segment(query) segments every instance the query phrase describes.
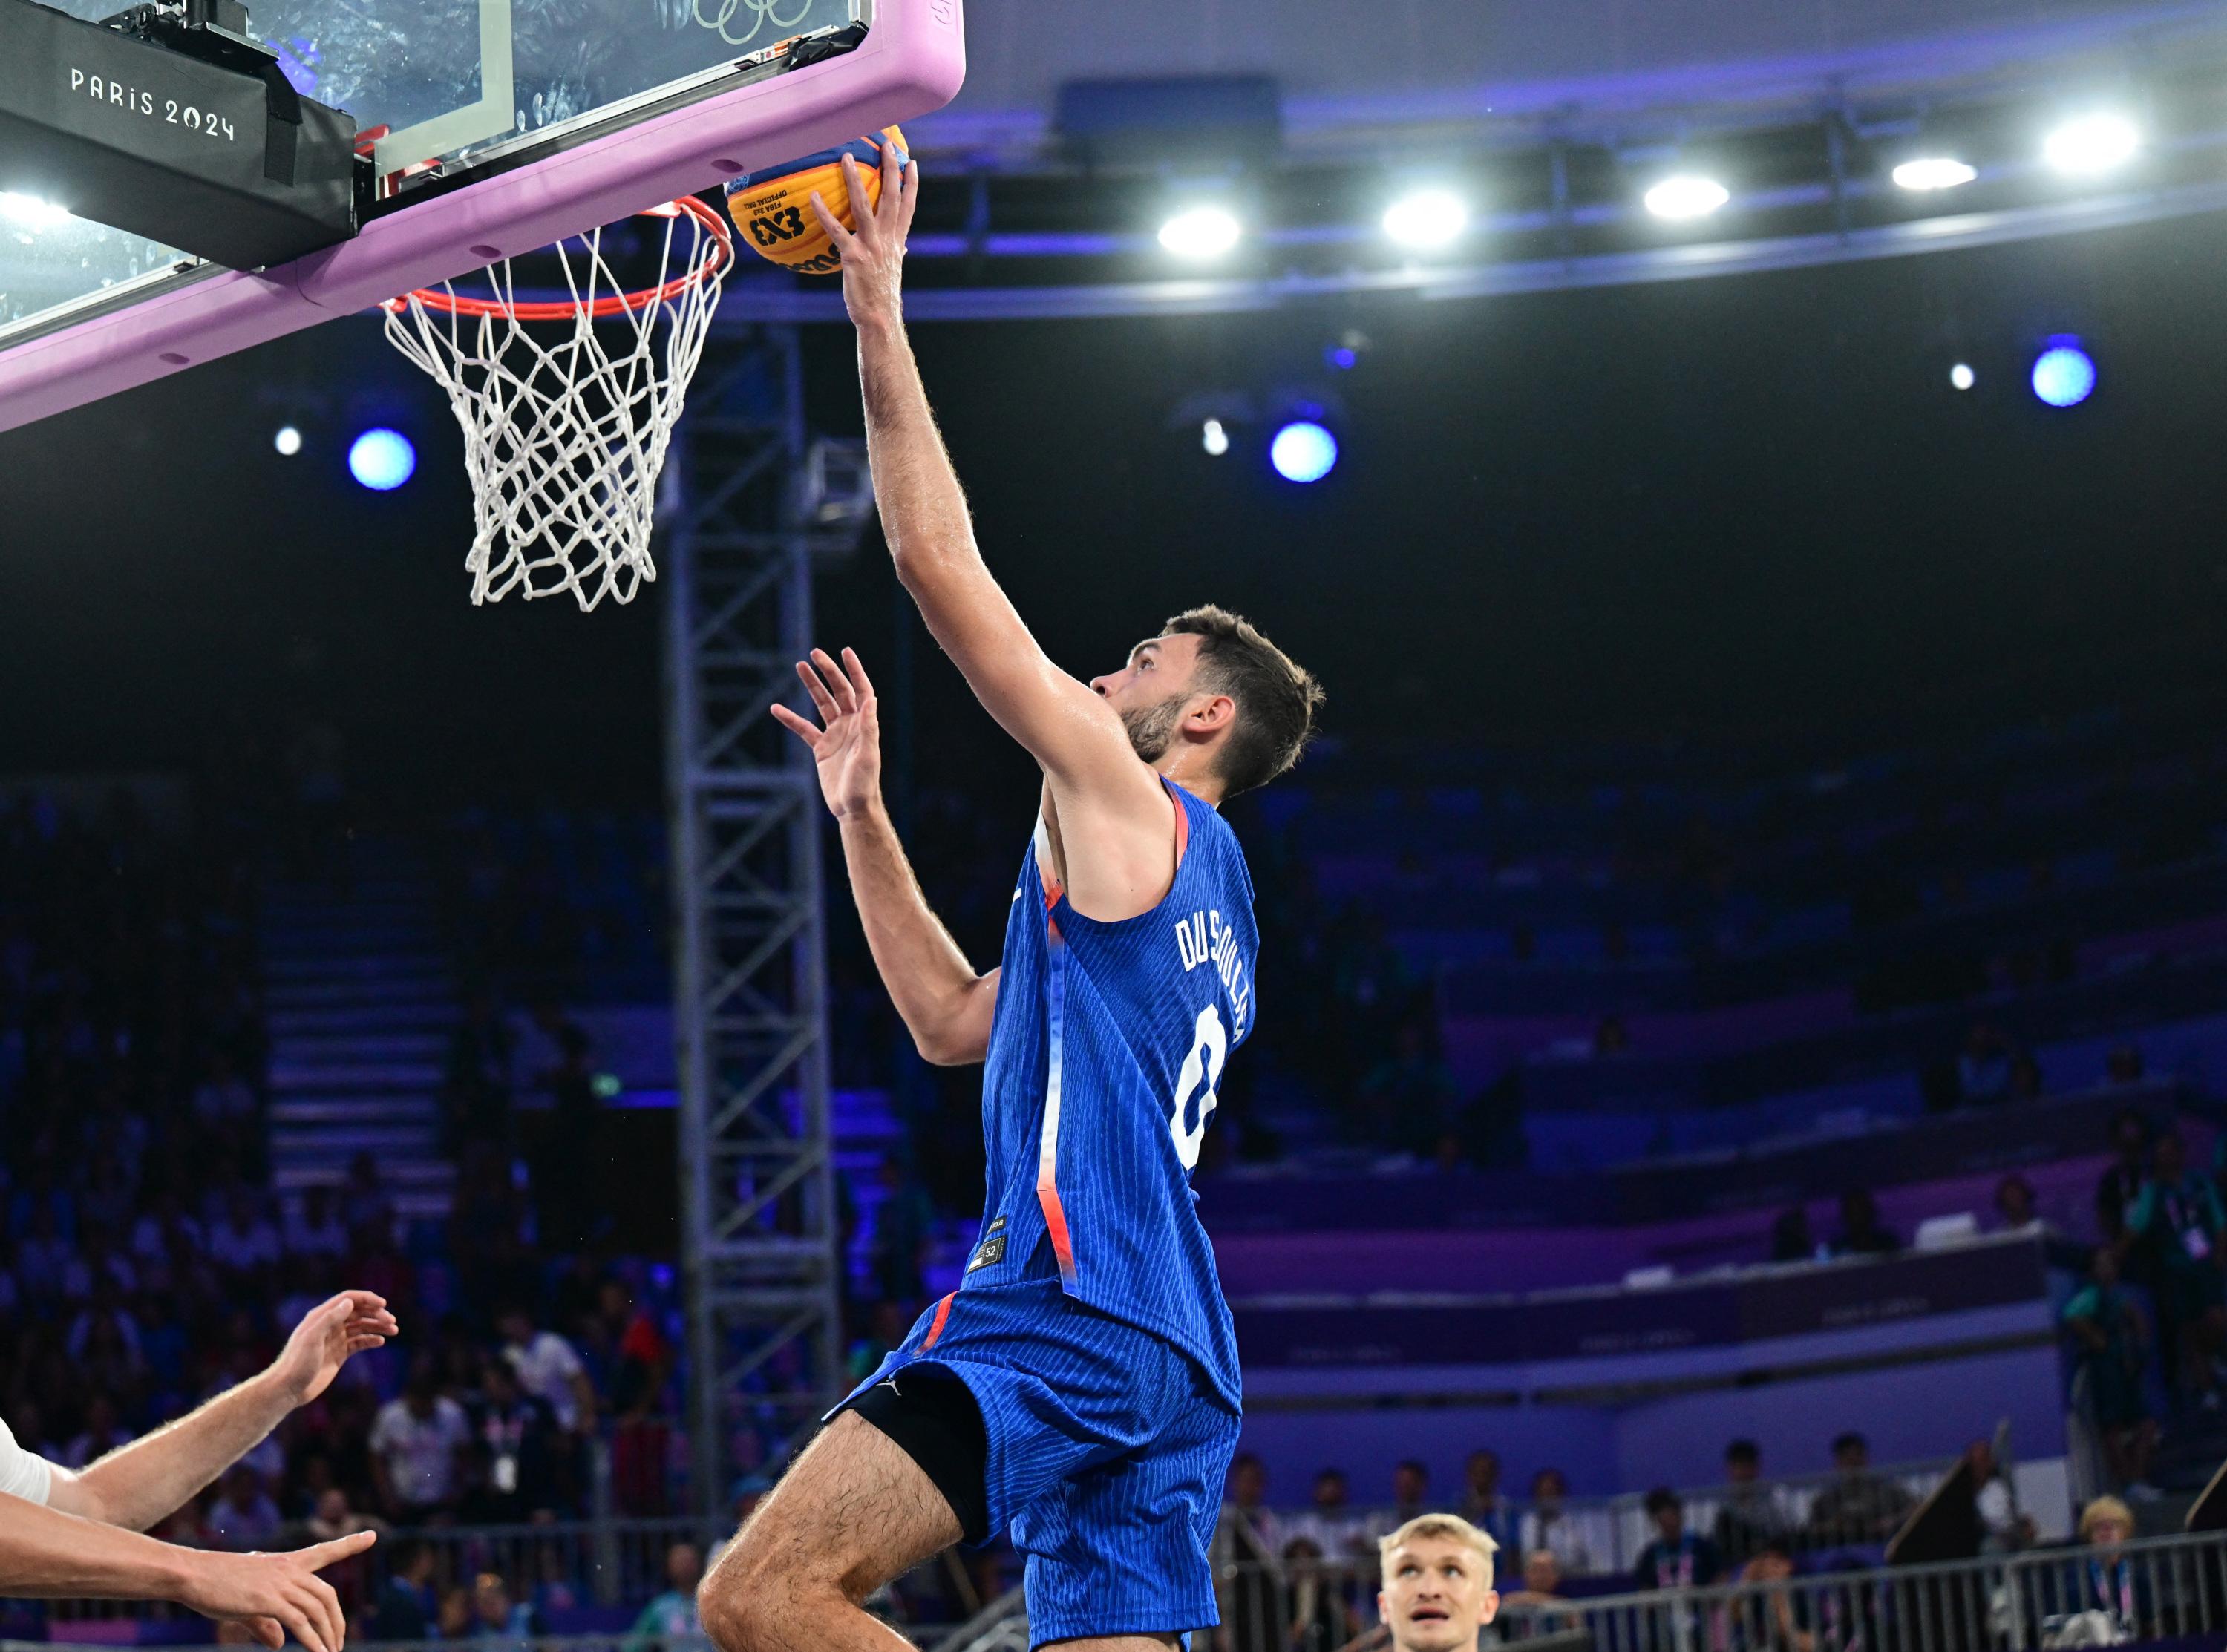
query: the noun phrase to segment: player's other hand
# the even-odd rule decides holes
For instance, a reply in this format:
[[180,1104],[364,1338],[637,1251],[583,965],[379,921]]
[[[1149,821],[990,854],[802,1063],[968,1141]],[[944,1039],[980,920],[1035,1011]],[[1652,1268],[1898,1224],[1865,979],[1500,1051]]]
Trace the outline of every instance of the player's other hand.
[[846,153],[841,163],[855,230],[846,230],[815,192],[809,203],[842,261],[842,287],[848,314],[857,325],[897,324],[902,317],[902,266],[916,201],[919,176],[918,163],[909,161],[900,167],[895,145],[884,144],[879,204],[869,207],[864,177],[855,157]]
[[212,1620],[244,1623],[259,1642],[277,1652],[290,1634],[310,1652],[343,1652],[345,1620],[335,1591],[316,1572],[361,1553],[376,1540],[374,1533],[363,1532],[291,1553],[193,1553],[180,1602]]
[[384,1298],[371,1292],[342,1291],[309,1312],[298,1324],[271,1369],[293,1405],[299,1406],[316,1398],[329,1385],[343,1363],[355,1353],[380,1346],[399,1327]]
[[853,649],[845,648],[840,665],[823,649],[814,649],[810,660],[797,662],[796,672],[811,696],[820,719],[819,725],[782,704],[771,707],[773,716],[813,750],[826,802],[839,820],[873,806],[880,798],[881,767],[877,699],[873,687]]

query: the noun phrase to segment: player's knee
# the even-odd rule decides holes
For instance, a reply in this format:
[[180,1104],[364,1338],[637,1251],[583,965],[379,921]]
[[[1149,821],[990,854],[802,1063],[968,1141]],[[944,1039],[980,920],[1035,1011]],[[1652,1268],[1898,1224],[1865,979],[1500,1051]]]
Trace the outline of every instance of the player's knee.
[[785,1652],[794,1644],[796,1624],[816,1620],[811,1614],[814,1604],[827,1604],[840,1597],[834,1585],[810,1569],[779,1563],[773,1543],[746,1532],[699,1588],[699,1616],[705,1636],[720,1652]]

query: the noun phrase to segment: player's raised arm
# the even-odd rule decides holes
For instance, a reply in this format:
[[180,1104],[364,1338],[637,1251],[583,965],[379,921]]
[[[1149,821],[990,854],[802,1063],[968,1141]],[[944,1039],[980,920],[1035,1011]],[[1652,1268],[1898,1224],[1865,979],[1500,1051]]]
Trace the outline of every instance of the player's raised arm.
[[854,651],[845,648],[840,665],[822,649],[796,666],[821,720],[818,725],[784,705],[774,705],[771,714],[812,749],[826,801],[840,825],[845,861],[855,900],[877,970],[923,1058],[935,1065],[964,1065],[981,1062],[988,1047],[1000,971],[979,975],[926,901],[885,808],[881,790],[877,704],[872,684]]
[[967,502],[936,426],[903,323],[900,270],[919,182],[916,164],[898,169],[896,150],[885,146],[880,202],[870,209],[855,161],[843,162],[857,230],[846,232],[815,195],[813,204],[842,256],[845,303],[858,330],[869,450],[876,497],[897,572],[935,637],[995,719],[1034,756],[1048,775],[1092,800],[1165,825],[1168,808],[1157,782],[1137,759],[1118,715],[1091,688],[1056,666],[1039,646],[989,571],[977,546]]

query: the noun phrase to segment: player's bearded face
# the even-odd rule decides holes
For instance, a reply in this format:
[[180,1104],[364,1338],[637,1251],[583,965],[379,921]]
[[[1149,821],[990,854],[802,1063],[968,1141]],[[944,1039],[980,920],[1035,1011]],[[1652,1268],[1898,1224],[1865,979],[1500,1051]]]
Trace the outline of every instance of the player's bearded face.
[[1156,762],[1169,749],[1186,705],[1186,696],[1171,696],[1152,705],[1124,707],[1120,713],[1133,747],[1140,759],[1148,763]]

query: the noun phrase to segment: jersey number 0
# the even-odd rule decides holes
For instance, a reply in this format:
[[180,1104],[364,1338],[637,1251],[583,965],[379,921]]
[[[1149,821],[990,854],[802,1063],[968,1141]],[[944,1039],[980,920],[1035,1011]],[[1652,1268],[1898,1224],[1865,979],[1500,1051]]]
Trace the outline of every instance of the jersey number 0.
[[1177,1157],[1187,1171],[1196,1167],[1208,1120],[1219,1102],[1216,1089],[1227,1056],[1227,1036],[1216,1005],[1209,1003],[1196,1017],[1192,1044],[1179,1072],[1170,1130]]

